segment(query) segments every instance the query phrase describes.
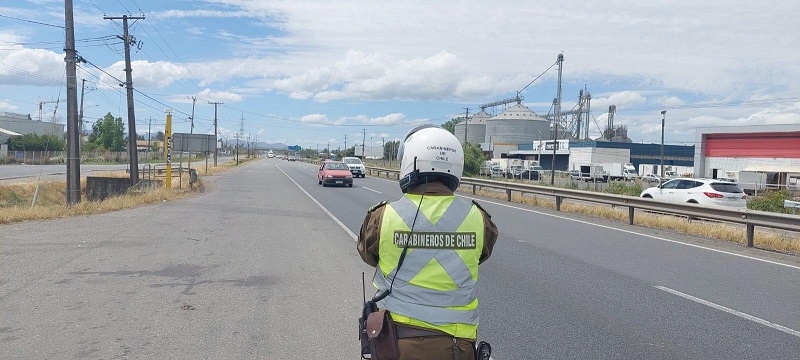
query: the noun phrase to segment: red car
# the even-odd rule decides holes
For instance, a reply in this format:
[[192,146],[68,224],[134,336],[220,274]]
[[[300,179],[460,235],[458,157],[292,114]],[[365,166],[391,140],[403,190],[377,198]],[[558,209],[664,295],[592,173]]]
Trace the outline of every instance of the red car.
[[352,187],[353,183],[353,178],[349,166],[343,162],[337,161],[323,161],[320,165],[318,176],[318,183],[324,186],[335,185],[347,186]]

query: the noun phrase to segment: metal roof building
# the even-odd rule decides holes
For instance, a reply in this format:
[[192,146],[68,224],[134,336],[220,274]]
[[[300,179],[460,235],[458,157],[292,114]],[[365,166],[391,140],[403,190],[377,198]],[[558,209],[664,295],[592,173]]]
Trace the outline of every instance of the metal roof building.
[[29,115],[4,112],[0,112],[0,128],[21,134],[52,135],[61,137],[65,136],[65,125],[56,123],[33,120]]

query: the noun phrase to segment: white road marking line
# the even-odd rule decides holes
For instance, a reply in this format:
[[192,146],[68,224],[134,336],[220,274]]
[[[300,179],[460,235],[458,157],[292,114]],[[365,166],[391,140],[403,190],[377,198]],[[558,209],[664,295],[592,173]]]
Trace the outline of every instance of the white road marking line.
[[297,182],[281,169],[280,166],[276,165],[277,168],[291,181],[305,194],[315,203],[333,220],[343,229],[355,240],[357,240],[357,235],[355,234],[348,228],[326,208],[297,183]]
[[[637,232],[589,222],[551,214],[497,202],[491,201],[481,198],[472,197],[458,194],[458,196],[496,205],[529,212],[537,214],[580,223],[631,234],[642,236],[658,240],[697,248],[752,260],[758,261],[800,270],[800,266],[792,265],[765,259],[736,253],[732,252],[684,242],[664,238]],[[397,182],[396,180],[384,179],[380,179],[390,182]]]
[[783,332],[800,338],[800,331],[795,330],[778,324],[773,323],[763,319],[744,313],[698,298],[663,286],[654,286],[655,288],[684,298],[713,308],[757,323]]
[[361,188],[377,193],[382,195],[382,193],[381,192],[367,187],[361,186]]

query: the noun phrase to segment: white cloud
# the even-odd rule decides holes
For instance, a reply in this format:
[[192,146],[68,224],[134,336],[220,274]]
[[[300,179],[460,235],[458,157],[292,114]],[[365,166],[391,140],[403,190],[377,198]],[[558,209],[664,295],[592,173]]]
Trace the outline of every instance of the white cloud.
[[376,125],[390,125],[403,123],[406,119],[405,115],[401,113],[395,113],[384,116],[372,118],[368,120],[368,123]]
[[16,110],[19,108],[11,103],[4,101],[0,101],[0,109],[5,110],[9,110],[11,111]]
[[155,19],[173,19],[193,17],[220,18],[232,18],[251,17],[255,14],[244,11],[231,11],[209,10],[168,10],[149,14],[147,15]]
[[679,98],[676,96],[664,96],[659,98],[655,101],[660,105],[661,105],[665,107],[677,107],[685,105],[684,101]]
[[34,85],[38,86],[49,85],[58,85],[64,83],[64,74],[65,70],[63,56],[44,49],[34,49],[20,48],[10,51],[0,51],[0,83],[4,84],[19,85]]
[[238,102],[242,101],[242,96],[235,93],[224,91],[213,91],[207,88],[196,94],[199,99],[205,99],[209,101],[228,102]]
[[327,115],[321,114],[310,114],[304,116],[300,118],[300,122],[317,125],[336,125],[344,123],[345,119],[341,118],[334,120],[330,120]]
[[606,109],[611,105],[616,105],[617,109],[623,109],[627,107],[634,107],[642,104],[646,102],[647,98],[642,95],[638,92],[632,91],[624,91],[622,92],[614,93],[606,97],[592,98],[591,105],[593,109]]

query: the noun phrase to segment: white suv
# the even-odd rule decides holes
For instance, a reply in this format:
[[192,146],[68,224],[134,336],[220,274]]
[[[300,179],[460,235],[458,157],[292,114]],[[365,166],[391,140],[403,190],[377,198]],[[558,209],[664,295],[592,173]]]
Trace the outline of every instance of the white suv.
[[365,177],[366,172],[365,171],[365,167],[359,158],[355,157],[345,157],[341,160],[349,167],[352,174],[354,178],[357,177]]
[[747,195],[734,183],[712,179],[686,178],[678,178],[666,182],[659,186],[652,187],[644,190],[640,196],[644,198],[650,198],[656,200],[675,203],[691,203],[703,205],[709,205],[742,208],[747,208]]

